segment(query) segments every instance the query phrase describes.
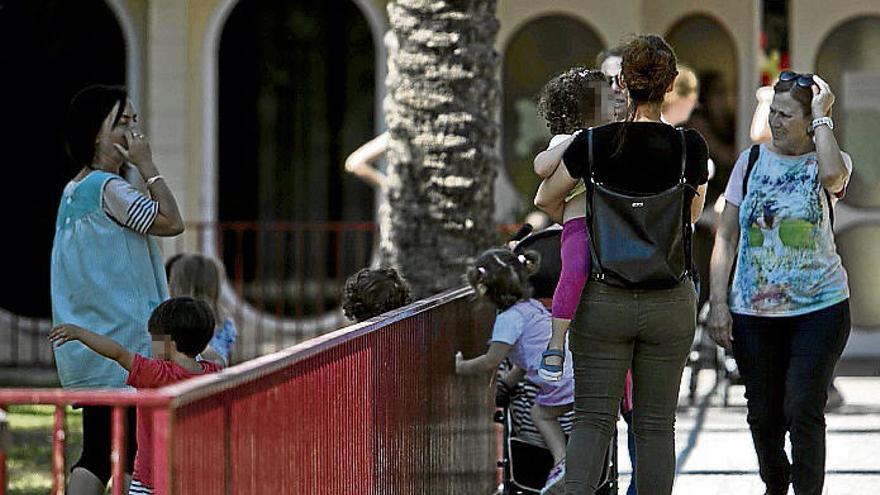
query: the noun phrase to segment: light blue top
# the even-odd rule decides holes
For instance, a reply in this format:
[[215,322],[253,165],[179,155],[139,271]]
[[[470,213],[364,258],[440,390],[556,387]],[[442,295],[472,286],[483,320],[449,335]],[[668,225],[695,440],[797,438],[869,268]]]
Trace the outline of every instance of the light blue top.
[[[737,262],[729,303],[732,313],[761,316],[796,316],[820,310],[846,300],[850,296],[847,275],[837,251],[830,221],[828,200],[818,177],[818,160],[815,152],[797,156],[778,155],[761,145],[760,155],[750,174],[746,196],[742,198],[742,184],[750,150],[744,151],[737,161],[725,194],[727,201],[739,206],[740,238]],[[844,163],[851,169],[851,160],[844,153]]]
[[[543,382],[537,373],[541,360],[542,353],[546,350],[552,333],[552,322],[550,313],[540,302],[534,299],[527,299],[518,302],[509,308],[501,312],[496,316],[491,341],[507,344],[512,346],[508,354],[511,363],[526,371],[526,376],[532,383],[539,384]],[[562,382],[573,380],[572,356],[566,344]]]
[[234,321],[230,318],[226,318],[221,326],[215,331],[214,335],[208,345],[215,350],[219,356],[223,358],[224,362],[228,364],[231,353],[237,339],[238,333]]
[[[53,324],[68,323],[77,325],[113,339],[131,351],[148,357],[152,355],[150,338],[147,328],[149,317],[158,304],[168,298],[167,284],[161,254],[154,239],[122,226],[108,216],[102,206],[102,195],[107,182],[121,177],[106,172],[93,171],[81,181],[71,183],[64,191],[58,212],[51,256],[51,292]],[[127,372],[114,361],[104,358],[78,342],[69,342],[54,349],[57,370],[62,386],[66,388],[118,388],[126,386]]]

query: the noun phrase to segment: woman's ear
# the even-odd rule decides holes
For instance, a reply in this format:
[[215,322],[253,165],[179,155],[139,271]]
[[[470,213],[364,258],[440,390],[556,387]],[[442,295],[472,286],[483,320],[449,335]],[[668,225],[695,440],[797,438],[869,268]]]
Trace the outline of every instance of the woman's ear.
[[484,284],[483,283],[479,283],[476,287],[478,295],[481,297],[485,296],[485,295],[488,291],[488,287]]
[[674,86],[675,80],[673,79],[674,80],[670,82],[665,92],[668,93],[672,92],[674,90]]

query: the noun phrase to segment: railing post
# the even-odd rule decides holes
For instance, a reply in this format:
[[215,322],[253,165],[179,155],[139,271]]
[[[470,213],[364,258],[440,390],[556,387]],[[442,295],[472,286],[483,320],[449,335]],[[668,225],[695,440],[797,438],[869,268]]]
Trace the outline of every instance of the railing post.
[[127,408],[120,406],[113,406],[111,424],[111,453],[112,495],[124,495],[125,481],[126,451],[126,412]]
[[11,446],[11,440],[7,422],[5,409],[0,405],[0,495],[5,495],[6,493],[7,482],[6,475],[6,464],[7,452]]
[[54,422],[52,440],[52,476],[53,482],[52,495],[64,495],[65,491],[65,468],[66,418],[65,405],[56,405],[54,413]]
[[153,464],[152,469],[154,485],[154,492],[158,495],[173,495],[173,448],[172,444],[173,432],[171,405],[152,408],[148,413],[152,415],[152,437],[153,449],[152,460]]

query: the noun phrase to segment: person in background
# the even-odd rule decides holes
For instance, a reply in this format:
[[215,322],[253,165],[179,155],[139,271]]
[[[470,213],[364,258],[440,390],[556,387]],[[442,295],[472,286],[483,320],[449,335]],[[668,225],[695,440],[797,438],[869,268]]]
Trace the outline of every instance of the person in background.
[[673,85],[673,91],[666,93],[661,109],[661,115],[663,120],[667,123],[673,126],[679,126],[688,122],[699,98],[699,85],[698,80],[694,71],[685,65],[678,64],[678,74],[675,79]]
[[212,338],[208,345],[200,354],[200,359],[216,363],[224,367],[229,365],[232,352],[238,337],[238,332],[234,321],[223,308],[220,302],[220,294],[225,277],[223,269],[217,260],[200,254],[193,253],[175,255],[166,262],[170,296],[175,297],[189,296],[206,302],[212,310],[216,327]]
[[[791,483],[797,495],[820,495],[823,491],[825,472],[825,405],[834,370],[850,334],[849,288],[847,274],[836,248],[832,226],[834,203],[844,195],[852,169],[852,159],[840,150],[830,116],[835,97],[829,85],[819,76],[785,71],[775,85],[768,117],[773,140],[740,153],[724,195],[726,200],[712,255],[710,309],[707,326],[716,342],[732,352],[746,388],[748,417],[761,477],[769,495],[787,495]],[[786,432],[791,439],[791,462],[785,451]],[[736,264],[732,284],[729,275]]]
[[381,268],[364,268],[352,275],[346,280],[343,291],[342,304],[343,312],[348,319],[354,322],[361,322],[412,303],[411,289],[407,283],[393,267],[383,267]]
[[[123,86],[94,85],[81,90],[70,102],[65,130],[68,152],[79,170],[63,190],[57,216],[50,263],[53,324],[67,323],[87,328],[120,344],[130,352],[150,356],[151,352],[147,323],[152,311],[169,296],[160,249],[152,236],[174,236],[183,232],[184,226],[174,195],[153,161],[149,140],[139,128],[137,114]],[[86,405],[83,409],[83,450],[79,460],[73,465],[66,492],[72,495],[97,495],[103,493],[110,476],[110,407]],[[104,359],[80,342],[53,348],[59,380],[65,389],[125,388],[128,372],[116,362]],[[131,427],[126,459],[133,460],[137,440]],[[134,411],[129,410],[130,424],[134,424]],[[130,462],[125,468],[129,474],[133,467]]]
[[349,155],[345,162],[345,170],[355,175],[377,189],[383,189],[387,182],[387,176],[373,165],[381,157],[387,149],[389,138],[389,132],[385,131],[362,145]]

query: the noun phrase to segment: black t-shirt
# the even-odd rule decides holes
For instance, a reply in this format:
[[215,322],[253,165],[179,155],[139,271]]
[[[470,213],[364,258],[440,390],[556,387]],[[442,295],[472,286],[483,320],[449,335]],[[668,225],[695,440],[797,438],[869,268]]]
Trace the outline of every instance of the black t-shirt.
[[[638,194],[649,194],[663,191],[677,184],[681,175],[681,137],[677,129],[665,123],[645,122],[631,122],[626,124],[625,135],[621,131],[622,123],[613,123],[593,128],[593,156],[596,180],[613,189]],[[686,154],[685,181],[695,188],[708,180],[708,150],[705,140],[695,129],[685,129]],[[590,173],[587,133],[585,129],[573,139],[563,156],[563,161],[571,177],[589,179]],[[624,143],[618,152],[618,137],[623,135]],[[694,197],[692,190],[687,199]]]

